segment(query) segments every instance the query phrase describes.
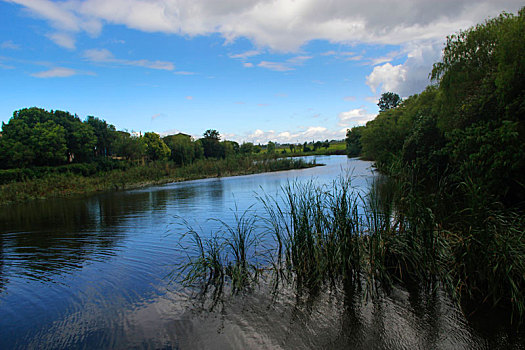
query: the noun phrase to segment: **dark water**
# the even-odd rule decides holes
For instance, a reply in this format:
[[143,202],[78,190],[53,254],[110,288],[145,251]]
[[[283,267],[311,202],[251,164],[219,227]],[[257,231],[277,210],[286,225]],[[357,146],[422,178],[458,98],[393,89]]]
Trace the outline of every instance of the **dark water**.
[[352,185],[365,192],[372,177],[371,163],[338,156],[316,158],[327,166],[302,170],[178,183],[132,191],[111,193],[79,199],[55,199],[1,208],[0,215],[0,349],[23,348],[172,348],[190,349],[329,348],[439,349],[458,348],[523,348],[519,338],[496,322],[488,327],[472,327],[458,309],[442,294],[421,297],[399,289],[381,301],[366,302],[346,291],[331,290],[306,301],[285,288],[275,301],[264,288],[230,300],[220,310],[202,313],[177,286],[168,285],[166,277],[183,255],[176,248],[181,232],[176,224],[182,218],[202,227],[205,232],[212,232],[218,224],[208,218],[232,221],[234,207],[241,211],[253,205],[252,209],[262,214],[255,193],[278,194],[282,185],[291,180],[329,183],[344,171],[352,174]]

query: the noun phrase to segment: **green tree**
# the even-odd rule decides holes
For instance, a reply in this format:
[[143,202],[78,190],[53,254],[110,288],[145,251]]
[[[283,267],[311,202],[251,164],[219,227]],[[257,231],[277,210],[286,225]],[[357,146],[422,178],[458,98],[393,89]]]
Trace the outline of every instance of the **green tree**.
[[204,132],[203,137],[201,140],[204,152],[204,156],[207,158],[224,158],[225,155],[224,150],[224,146],[220,142],[220,135],[218,131],[213,129],[209,129]]
[[35,165],[58,165],[66,162],[68,153],[67,144],[67,130],[56,122],[51,113],[39,108],[30,108],[15,111],[8,123],[2,123],[2,136],[0,139],[2,153],[0,163],[4,167],[25,167]]
[[308,146],[307,142],[304,142],[302,151],[306,153],[306,152],[310,152],[311,150]]
[[276,149],[276,144],[274,142],[270,141],[269,141],[267,145],[267,152],[271,154],[274,154]]
[[243,154],[251,154],[253,151],[254,146],[253,143],[249,142],[243,142],[240,146],[240,153]]
[[33,134],[30,139],[29,142],[32,147],[34,158],[34,165],[58,165],[63,164],[66,160],[66,131],[62,126],[58,125],[51,120],[49,120],[43,123],[37,123],[33,129]]
[[381,95],[381,97],[378,103],[380,113],[381,112],[397,107],[400,104],[402,100],[398,94],[391,92],[386,92]]
[[170,157],[176,164],[183,165],[192,163],[195,158],[195,147],[190,135],[182,134],[180,133],[176,135],[171,135],[167,136],[162,139],[169,148],[171,152]]
[[363,129],[366,127],[362,126],[359,126],[347,130],[345,142],[346,142],[346,149],[348,156],[352,157],[356,157],[361,155],[362,149],[361,138]]
[[88,116],[85,123],[91,126],[93,130],[96,137],[96,143],[94,149],[94,153],[95,157],[105,157],[110,156],[113,152],[113,147],[115,142],[117,138],[117,133],[114,125],[109,124],[104,120],[92,116]]
[[145,156],[146,146],[142,139],[138,137],[133,137],[127,132],[121,131],[117,131],[117,135],[114,146],[115,151],[118,155],[127,159],[128,160],[136,160],[140,159]]
[[96,137],[93,129],[90,125],[83,123],[77,116],[65,111],[55,110],[57,111],[51,111],[51,117],[54,122],[64,128],[66,132],[67,157],[69,162],[84,162],[92,159],[96,143]]
[[229,157],[234,156],[238,154],[240,150],[239,144],[237,143],[238,142],[225,140],[221,142],[221,146],[223,147],[224,151],[224,157]]
[[203,145],[201,139],[200,139],[198,140],[197,140],[193,143],[194,147],[195,160],[196,159],[200,159],[204,158],[204,150]]
[[171,152],[169,147],[165,144],[158,134],[151,132],[146,132],[143,137],[143,141],[145,145],[145,153],[148,159],[153,161],[160,160],[167,160]]

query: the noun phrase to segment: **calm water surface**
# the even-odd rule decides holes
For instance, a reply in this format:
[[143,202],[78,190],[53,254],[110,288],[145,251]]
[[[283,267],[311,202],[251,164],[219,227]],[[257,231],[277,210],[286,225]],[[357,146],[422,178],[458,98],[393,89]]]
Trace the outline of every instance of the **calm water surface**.
[[439,293],[431,297],[418,297],[399,289],[382,301],[366,302],[333,290],[306,301],[285,290],[274,301],[264,289],[230,300],[220,311],[200,312],[180,289],[168,284],[166,277],[182,257],[176,248],[181,232],[177,224],[181,217],[209,232],[217,228],[217,223],[206,219],[218,218],[231,223],[235,206],[241,211],[250,207],[262,215],[255,195],[265,193],[276,196],[287,181],[312,181],[329,184],[341,173],[350,172],[356,190],[365,191],[373,176],[370,163],[340,156],[317,157],[317,162],[327,166],[301,170],[177,183],[137,190],[111,193],[79,199],[54,199],[1,208],[0,215],[0,349],[23,348],[169,348],[195,349],[296,348],[481,348],[504,347],[523,348],[519,340],[495,325],[486,332],[473,329],[449,300]]

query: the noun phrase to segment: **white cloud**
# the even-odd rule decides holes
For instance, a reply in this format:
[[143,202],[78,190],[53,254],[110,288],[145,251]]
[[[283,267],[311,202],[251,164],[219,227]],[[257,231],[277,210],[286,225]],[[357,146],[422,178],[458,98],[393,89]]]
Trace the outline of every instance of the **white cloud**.
[[367,122],[375,118],[375,114],[368,113],[367,109],[361,108],[353,109],[346,112],[341,112],[338,116],[339,121],[337,125],[349,128],[359,125],[363,125]]
[[160,137],[163,137],[171,135],[175,135],[181,132],[179,129],[170,129],[159,133]]
[[295,67],[303,65],[303,63],[312,58],[312,56],[297,56],[290,58],[283,62],[276,62],[262,61],[256,66],[282,72],[294,70],[294,66]]
[[139,60],[133,60],[121,59],[115,58],[109,50],[105,49],[90,49],[84,51],[83,57],[91,62],[100,63],[111,63],[121,65],[136,66],[160,70],[172,70],[176,67],[170,62],[155,60],[157,61],[151,61],[143,59]]
[[369,97],[365,97],[365,99],[366,101],[375,105],[377,105],[379,101],[379,96],[367,96]]
[[380,93],[390,91],[397,93],[403,97],[407,97],[415,93],[421,92],[430,82],[428,76],[432,68],[432,64],[439,60],[441,53],[440,46],[435,42],[422,42],[420,43],[413,43],[406,45],[405,50],[407,59],[403,64],[395,65],[388,63],[374,67],[373,71],[366,77],[366,84],[371,88],[372,92],[377,93],[378,89]]
[[70,34],[64,33],[51,33],[53,34],[48,34],[47,37],[58,45],[65,48],[70,49],[75,49],[75,40]]
[[10,49],[15,50],[20,49],[20,45],[16,44],[11,40],[7,40],[9,41],[4,41],[0,46],[0,48],[5,49]]
[[261,61],[257,66],[260,67],[276,71],[283,72],[292,70],[294,69],[290,67],[284,63],[265,61]]
[[7,65],[0,62],[0,68],[5,69],[15,69],[16,67],[11,65]]
[[446,1],[424,0],[333,0],[326,4],[311,0],[305,1],[283,0],[243,0],[227,1],[205,0],[89,0],[80,1],[21,0],[6,0],[22,6],[34,15],[46,20],[59,32],[75,33],[83,31],[96,36],[104,24],[124,25],[130,28],[148,32],[160,32],[191,36],[218,33],[229,43],[239,37],[249,38],[257,47],[266,47],[280,51],[295,51],[308,41],[319,40],[341,43],[356,43],[403,44],[413,40],[441,39],[460,28],[466,28],[503,11],[515,12],[524,5],[522,0],[464,0]]
[[248,62],[244,62],[246,63],[243,63],[243,66],[247,68],[249,68],[253,67],[253,64]]
[[234,54],[230,55],[230,58],[239,59],[246,59],[251,57],[256,56],[260,54],[260,52],[256,50],[249,50],[251,51],[242,52],[244,53]]
[[229,134],[229,139],[235,140],[239,142],[249,142],[265,144],[269,141],[280,143],[299,143],[329,139],[343,139],[346,134],[346,129],[336,130],[334,131],[322,126],[310,126],[308,127],[304,127],[300,130],[296,132],[287,131],[279,131],[271,130],[265,131],[258,129],[250,133],[246,133],[245,135],[239,135]]
[[113,55],[109,50],[105,49],[92,49],[84,51],[83,57],[87,59],[94,62],[114,62],[115,60],[114,56]]
[[391,62],[380,66],[375,67],[370,75],[368,75],[366,79],[366,83],[374,93],[378,91],[376,90],[381,87],[381,92],[388,91],[392,91],[396,92],[400,89],[397,88],[406,80],[407,71],[405,66],[401,65],[392,66]]
[[79,72],[73,69],[62,67],[56,67],[48,70],[35,73],[31,74],[31,76],[39,78],[47,78],[64,77],[68,77],[79,74]]
[[178,71],[174,72],[174,74],[179,75],[193,75],[197,74],[195,72],[185,71]]
[[188,100],[192,100],[195,98],[192,96],[186,96],[185,98]]

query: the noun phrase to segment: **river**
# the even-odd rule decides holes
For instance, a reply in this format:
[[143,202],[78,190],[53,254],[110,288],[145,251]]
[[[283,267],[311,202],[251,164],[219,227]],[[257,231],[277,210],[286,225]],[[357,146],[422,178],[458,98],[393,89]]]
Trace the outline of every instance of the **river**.
[[213,218],[231,222],[235,208],[241,212],[248,208],[260,214],[261,204],[255,199],[258,194],[278,195],[287,181],[311,181],[327,185],[342,173],[350,174],[355,189],[365,193],[374,175],[370,163],[341,156],[318,156],[316,161],[327,165],[308,169],[175,183],[135,190],[107,193],[80,198],[43,200],[0,208],[0,349],[24,348],[94,348],[238,349],[283,348],[490,348],[496,346],[520,348],[520,344],[497,326],[486,333],[470,325],[448,297],[438,293],[430,298],[418,297],[398,288],[388,297],[378,301],[342,298],[337,292],[325,292],[308,302],[300,301],[291,290],[283,290],[275,300],[263,288],[231,299],[217,311],[205,312],[187,295],[188,291],[168,283],[167,276],[183,256],[176,246],[182,232],[179,224],[182,217],[206,232],[213,232],[218,224]]

